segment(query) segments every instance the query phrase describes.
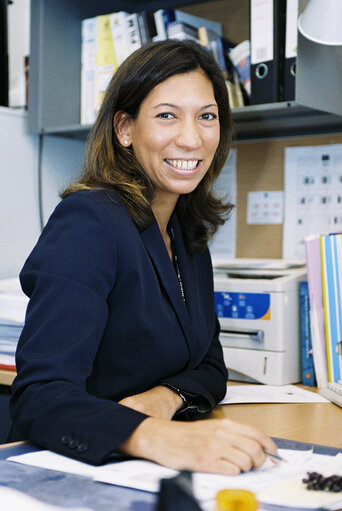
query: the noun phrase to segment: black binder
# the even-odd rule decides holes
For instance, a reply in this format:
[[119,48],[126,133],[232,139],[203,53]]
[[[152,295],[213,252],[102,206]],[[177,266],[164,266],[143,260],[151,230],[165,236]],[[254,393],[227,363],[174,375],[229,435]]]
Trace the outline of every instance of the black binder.
[[295,100],[295,85],[296,65],[297,43],[297,31],[298,9],[298,0],[286,0],[286,21],[285,44],[284,80],[284,101],[290,101]]
[[250,31],[251,53],[251,104],[258,104],[278,102],[284,100],[284,66],[285,44],[286,0],[250,0]]

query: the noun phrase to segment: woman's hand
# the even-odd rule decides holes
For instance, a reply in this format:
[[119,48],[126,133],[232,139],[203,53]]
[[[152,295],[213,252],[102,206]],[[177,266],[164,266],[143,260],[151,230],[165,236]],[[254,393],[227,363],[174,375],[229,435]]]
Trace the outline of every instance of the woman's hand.
[[121,452],[151,460],[174,469],[234,475],[262,466],[266,459],[265,449],[271,453],[277,453],[277,448],[273,441],[265,434],[255,427],[235,422],[228,419],[210,420],[204,420],[190,423],[167,421],[154,418],[146,418],[120,447]]
[[130,396],[118,402],[123,405],[145,414],[160,419],[171,420],[175,413],[181,408],[182,408],[183,402],[182,398],[175,392],[165,386],[157,386],[147,391],[139,394]]

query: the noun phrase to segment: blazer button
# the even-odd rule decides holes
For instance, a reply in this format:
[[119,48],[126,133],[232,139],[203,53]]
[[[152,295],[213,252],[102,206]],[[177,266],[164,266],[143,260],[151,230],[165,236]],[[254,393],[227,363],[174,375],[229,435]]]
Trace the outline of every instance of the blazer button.
[[69,445],[70,441],[71,441],[71,437],[67,435],[63,435],[60,440],[62,444],[62,445],[66,446]]
[[79,441],[77,439],[73,438],[72,439],[71,438],[69,442],[69,446],[72,450],[73,449],[79,446]]
[[78,452],[82,453],[88,450],[88,446],[87,442],[82,442],[78,445],[77,450]]

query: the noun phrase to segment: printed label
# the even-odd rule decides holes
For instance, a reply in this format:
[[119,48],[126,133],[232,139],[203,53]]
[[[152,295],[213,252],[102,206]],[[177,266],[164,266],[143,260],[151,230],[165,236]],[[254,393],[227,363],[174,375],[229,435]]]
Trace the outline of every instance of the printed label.
[[232,318],[256,320],[254,319],[271,320],[271,299],[269,293],[248,293],[226,292],[215,292],[215,307],[218,318]]

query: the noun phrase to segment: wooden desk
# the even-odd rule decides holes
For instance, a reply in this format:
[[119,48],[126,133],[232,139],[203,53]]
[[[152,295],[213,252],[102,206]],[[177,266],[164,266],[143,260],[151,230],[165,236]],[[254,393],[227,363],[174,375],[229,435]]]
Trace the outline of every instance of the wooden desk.
[[[269,436],[309,443],[327,445],[333,447],[337,447],[342,449],[342,437],[341,433],[342,423],[342,409],[336,405],[331,403],[273,403],[271,404],[238,404],[226,405],[218,407],[212,412],[211,417],[216,418],[228,418],[239,422],[251,424],[265,431]],[[232,382],[228,384],[233,385],[238,383]],[[312,389],[308,387],[302,387],[308,390]]]
[[10,386],[12,383],[16,375],[16,372],[14,371],[10,371],[2,369],[0,369],[0,385],[5,385]]
[[[6,444],[0,447],[0,485],[12,487],[52,504],[62,505],[66,507],[74,505],[87,507],[97,511],[104,511],[104,509],[113,509],[113,501],[116,505],[115,509],[156,510],[156,494],[142,492],[127,488],[103,484],[96,484],[91,479],[71,474],[59,478],[57,474],[48,477],[43,469],[12,463],[5,460],[8,456],[29,452],[34,448],[27,443]],[[342,421],[342,409],[331,403],[316,403],[290,404],[256,404],[226,405],[218,407],[211,413],[210,418],[221,418],[228,417],[235,420],[252,424],[261,428],[271,436],[281,438],[316,444],[324,444],[342,448],[342,439],[340,433]],[[284,445],[283,448],[304,448],[291,445]],[[324,454],[335,454],[335,452],[328,453]]]

